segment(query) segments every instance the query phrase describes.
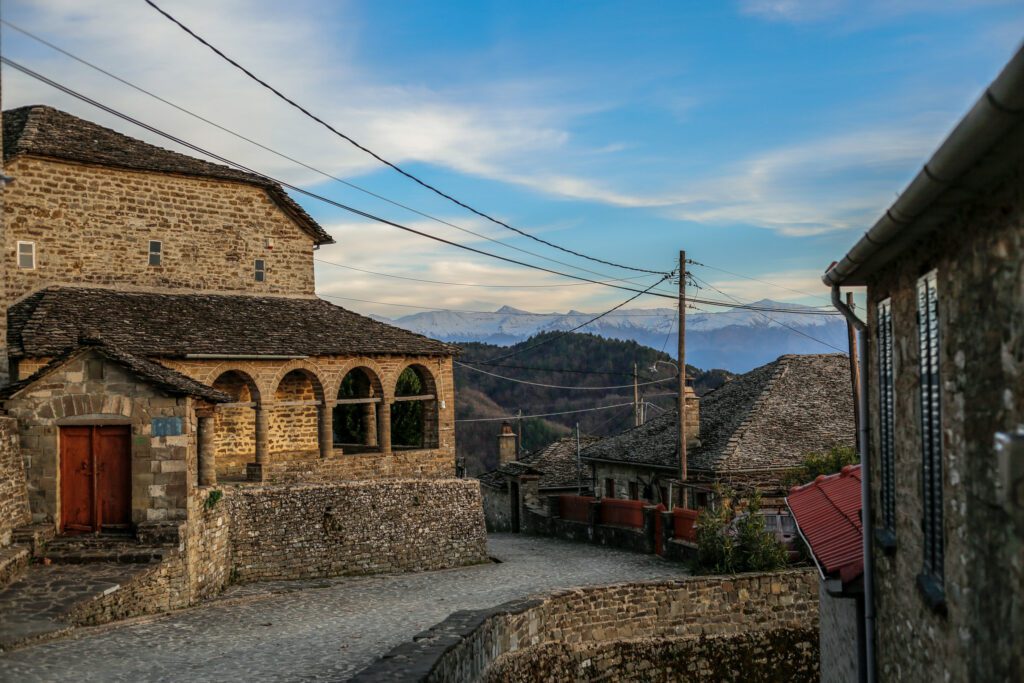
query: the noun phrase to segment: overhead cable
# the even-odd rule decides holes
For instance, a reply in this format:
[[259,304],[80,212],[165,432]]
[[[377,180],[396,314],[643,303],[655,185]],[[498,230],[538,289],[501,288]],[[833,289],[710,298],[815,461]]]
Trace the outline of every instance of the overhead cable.
[[454,364],[476,372],[510,382],[545,388],[559,389],[564,390],[587,390],[591,391],[604,390],[611,390],[631,388],[635,386],[645,386],[679,379],[676,377],[668,377],[660,379],[641,382],[634,384],[630,384],[611,386],[574,386],[556,385],[530,381],[510,377],[487,371],[455,360]]
[[515,227],[480,210],[446,193],[361,144],[311,112],[306,108],[287,96],[217,48],[151,0],[144,0],[148,5],[251,79],[270,91],[279,98],[328,130],[397,172],[436,194],[469,211],[489,221],[523,236],[566,253],[598,263],[632,271],[663,275],[665,272],[625,265],[588,255],[556,244]]

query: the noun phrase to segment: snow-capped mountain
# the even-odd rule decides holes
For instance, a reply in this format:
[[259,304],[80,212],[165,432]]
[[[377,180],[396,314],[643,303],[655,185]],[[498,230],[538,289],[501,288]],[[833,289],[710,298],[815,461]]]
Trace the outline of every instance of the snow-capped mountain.
[[[690,313],[687,317],[687,362],[702,368],[722,368],[742,373],[787,353],[827,353],[846,348],[846,325],[842,317],[834,315],[815,315],[804,313],[767,313],[746,309],[733,308],[711,313]],[[534,313],[505,306],[492,313],[473,313],[446,311],[417,313],[387,321],[400,327],[444,341],[476,341],[504,345],[514,344],[538,333],[571,329],[598,315],[573,310],[566,313]],[[634,341],[675,355],[677,340],[675,308],[618,310],[579,330],[610,338]],[[764,299],[754,306],[801,311],[823,310],[810,307]]]

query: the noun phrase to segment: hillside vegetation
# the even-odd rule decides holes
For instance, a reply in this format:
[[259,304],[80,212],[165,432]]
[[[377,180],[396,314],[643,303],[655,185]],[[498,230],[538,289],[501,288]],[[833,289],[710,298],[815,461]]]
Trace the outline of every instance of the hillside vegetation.
[[[593,387],[589,390],[544,387],[512,382],[456,365],[457,416],[459,420],[510,416],[555,413],[633,402],[633,364],[637,363],[641,397],[657,407],[648,409],[648,417],[675,408],[675,392],[675,365],[660,362],[654,370],[655,361],[671,361],[668,354],[632,341],[612,340],[589,334],[571,334],[543,333],[509,348],[481,343],[462,343],[459,361],[469,363],[497,358],[521,349],[512,357],[495,361],[496,365],[473,365],[478,369],[519,380],[562,387]],[[614,434],[633,426],[633,409],[630,405],[611,409],[522,420],[523,449],[527,451],[542,447],[557,438],[571,433],[578,421],[581,433],[602,436]],[[473,423],[460,423],[456,425],[457,454],[465,462],[469,475],[492,469],[497,464],[497,439],[501,426],[500,421]],[[704,371],[689,365],[687,370],[698,396],[718,387],[734,375],[724,370]],[[542,342],[537,348],[525,349]]]

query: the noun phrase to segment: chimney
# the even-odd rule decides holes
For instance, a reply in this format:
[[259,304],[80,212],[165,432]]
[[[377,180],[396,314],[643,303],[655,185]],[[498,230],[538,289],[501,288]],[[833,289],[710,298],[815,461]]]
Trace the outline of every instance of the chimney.
[[685,389],[686,413],[686,423],[687,449],[694,448],[700,446],[700,398],[696,395],[692,385],[692,378],[687,378]]
[[499,465],[516,460],[516,435],[509,422],[503,422],[500,434],[498,438]]

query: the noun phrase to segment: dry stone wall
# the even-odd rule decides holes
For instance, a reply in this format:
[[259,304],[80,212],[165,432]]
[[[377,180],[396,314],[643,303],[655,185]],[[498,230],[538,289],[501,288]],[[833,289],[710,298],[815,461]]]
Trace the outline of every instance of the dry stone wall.
[[[144,288],[312,295],[315,287],[312,263],[313,240],[260,188],[230,181],[108,168],[20,155],[9,164],[6,173],[17,180],[4,189],[5,260],[8,303],[51,283],[132,286]],[[35,242],[36,268],[16,268],[17,241]],[[162,260],[160,266],[149,266],[149,240],[162,242]],[[267,277],[261,282],[255,281],[254,260],[265,260]]]
[[31,521],[25,477],[19,442],[17,421],[7,417],[0,417],[0,549],[10,544],[12,530]]
[[[617,642],[644,639],[719,637],[738,638],[739,655],[757,663],[770,655],[785,658],[789,650],[771,653],[765,649],[772,643],[798,646],[802,654],[792,659],[795,680],[816,680],[817,668],[818,585],[814,570],[790,570],[776,573],[687,578],[679,580],[592,587],[564,591],[534,599],[515,601],[486,611],[458,613],[385,656],[353,679],[360,682],[400,680],[437,681],[474,681],[489,678],[492,666],[507,667],[508,671],[527,670],[534,657],[552,667],[564,653],[533,649],[555,642],[575,652],[593,646],[596,653]],[[707,658],[715,652],[714,646],[666,643],[663,654],[670,659],[665,665],[672,666],[671,653],[688,647],[691,654]],[[742,635],[789,630],[792,634],[744,641]],[[530,680],[574,680],[571,670]],[[631,660],[637,663],[652,652],[636,645]],[[565,666],[587,659],[565,658]],[[603,662],[615,660],[602,654]]]
[[483,514],[478,482],[474,480],[401,480],[288,486],[238,487],[231,491],[228,503],[232,511],[231,544],[235,577],[242,582],[398,571],[423,571],[487,562]]

